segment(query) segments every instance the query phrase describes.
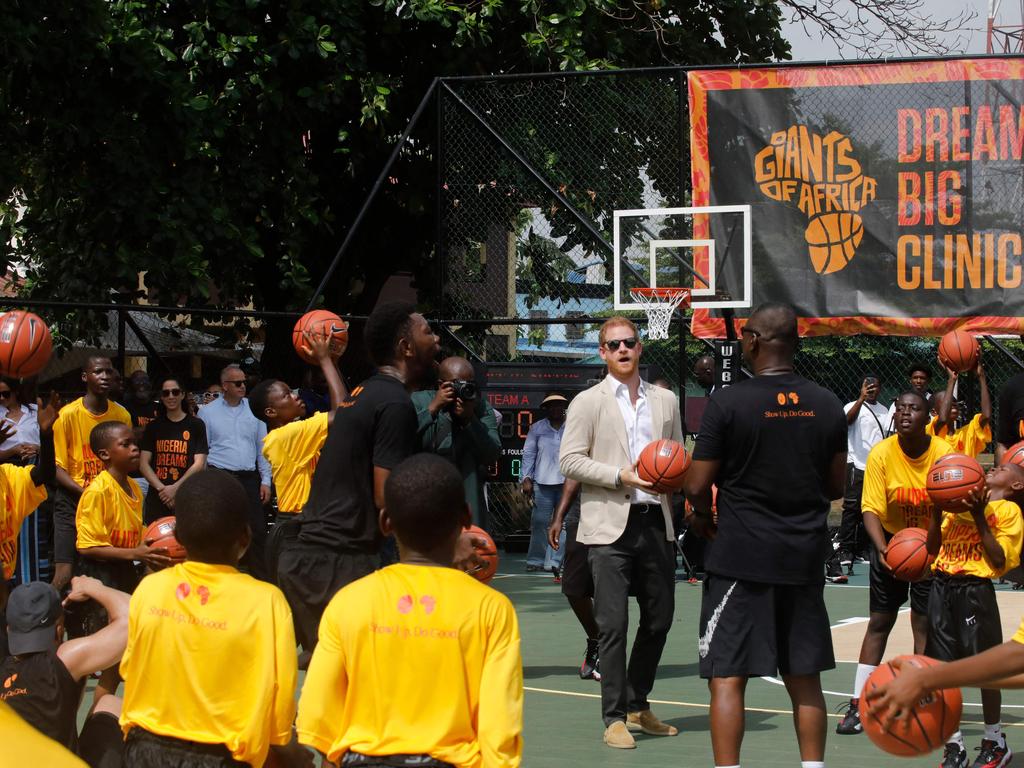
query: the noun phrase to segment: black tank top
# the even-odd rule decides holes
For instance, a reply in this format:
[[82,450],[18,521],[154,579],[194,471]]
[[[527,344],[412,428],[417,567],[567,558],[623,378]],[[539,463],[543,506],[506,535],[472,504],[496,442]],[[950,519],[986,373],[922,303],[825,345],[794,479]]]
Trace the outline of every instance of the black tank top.
[[17,657],[9,656],[0,664],[0,697],[26,721],[46,736],[60,743],[73,752],[77,750],[77,730],[76,717],[85,680],[76,683],[54,650]]

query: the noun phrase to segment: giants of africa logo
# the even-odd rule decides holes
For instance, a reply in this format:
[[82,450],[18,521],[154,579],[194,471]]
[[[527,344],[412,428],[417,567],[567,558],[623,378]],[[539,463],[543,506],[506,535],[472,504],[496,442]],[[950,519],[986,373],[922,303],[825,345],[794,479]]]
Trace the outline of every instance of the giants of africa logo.
[[769,144],[755,156],[755,179],[763,195],[781,202],[794,202],[808,218],[805,236],[812,265],[818,274],[827,274],[842,270],[854,256],[864,234],[863,222],[858,211],[875,199],[877,187],[876,179],[864,174],[860,162],[852,156],[853,148],[850,138],[834,130],[823,138],[802,124],[772,134]]

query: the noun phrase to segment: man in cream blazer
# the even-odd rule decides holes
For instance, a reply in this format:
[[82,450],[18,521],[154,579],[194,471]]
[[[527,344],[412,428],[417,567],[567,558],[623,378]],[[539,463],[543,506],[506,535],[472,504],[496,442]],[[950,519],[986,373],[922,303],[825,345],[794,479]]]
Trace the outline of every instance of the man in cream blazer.
[[[578,541],[589,546],[588,558],[595,585],[594,609],[599,631],[604,742],[614,748],[630,749],[636,746],[630,731],[666,736],[676,735],[677,729],[656,719],[647,703],[674,612],[675,563],[669,495],[651,493],[651,485],[637,477],[634,464],[647,443],[667,437],[682,442],[681,418],[675,394],[640,380],[639,363],[642,350],[636,326],[626,317],[612,317],[600,329],[600,353],[610,372],[604,380],[574,398],[568,410],[560,452],[560,472],[582,483]],[[641,613],[638,630],[627,668],[626,653],[628,595],[636,594]]]

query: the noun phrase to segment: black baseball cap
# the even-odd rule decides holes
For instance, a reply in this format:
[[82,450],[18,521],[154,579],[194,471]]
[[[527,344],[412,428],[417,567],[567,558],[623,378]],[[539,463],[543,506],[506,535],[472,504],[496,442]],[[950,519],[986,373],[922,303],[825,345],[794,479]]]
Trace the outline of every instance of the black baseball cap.
[[56,645],[56,636],[54,628],[63,611],[59,594],[50,584],[43,582],[32,582],[17,586],[10,594],[6,608],[9,652],[13,655],[41,652],[54,649]]

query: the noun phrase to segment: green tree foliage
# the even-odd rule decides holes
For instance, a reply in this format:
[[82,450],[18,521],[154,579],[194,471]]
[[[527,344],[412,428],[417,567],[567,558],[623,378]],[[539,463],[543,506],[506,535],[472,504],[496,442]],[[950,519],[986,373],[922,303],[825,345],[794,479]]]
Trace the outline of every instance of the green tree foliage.
[[[136,295],[138,271],[146,271],[147,300],[158,303],[241,305],[294,309],[304,305],[409,115],[435,75],[592,68],[666,63],[758,61],[787,55],[775,4],[761,0],[644,3],[571,0],[484,0],[457,4],[438,0],[296,0],[285,4],[263,1],[87,0],[70,4],[8,2],[0,35],[0,183],[7,198],[0,206],[0,268],[22,259],[28,295],[73,301]],[[391,271],[423,264],[431,250],[430,152],[411,152],[406,174],[385,189],[387,201],[366,224],[370,236],[339,270],[327,303],[342,310],[359,309],[358,294],[344,298],[351,285],[365,285],[368,299]]]

